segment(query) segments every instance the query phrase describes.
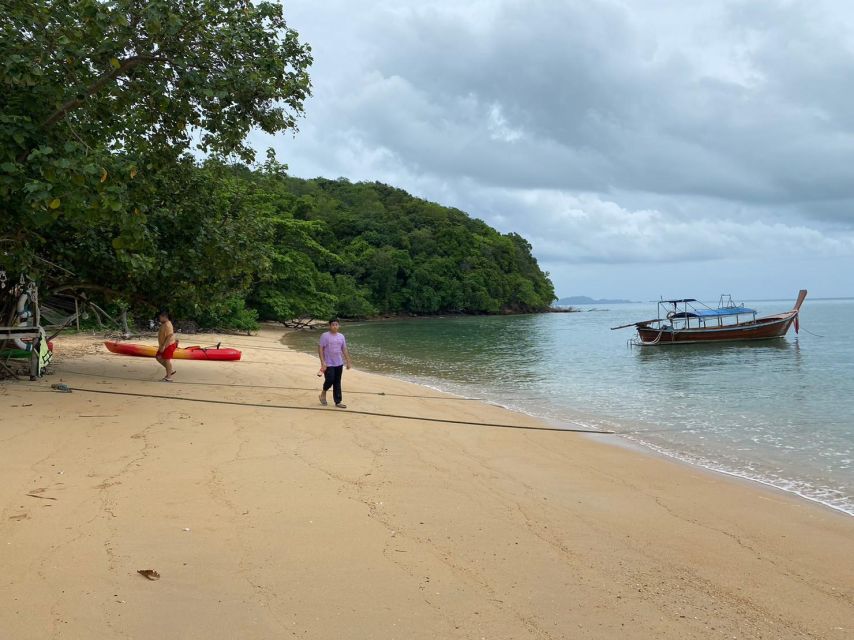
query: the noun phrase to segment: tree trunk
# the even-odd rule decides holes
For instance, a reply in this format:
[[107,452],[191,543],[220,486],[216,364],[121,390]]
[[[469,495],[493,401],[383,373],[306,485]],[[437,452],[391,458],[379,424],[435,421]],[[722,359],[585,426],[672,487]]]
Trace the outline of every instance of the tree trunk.
[[103,325],[101,317],[95,306],[90,303],[90,307],[92,310],[96,319],[99,329],[99,330],[103,329]]
[[126,339],[130,337],[130,333],[127,322],[127,310],[123,309],[120,316],[122,332],[123,332],[123,337]]

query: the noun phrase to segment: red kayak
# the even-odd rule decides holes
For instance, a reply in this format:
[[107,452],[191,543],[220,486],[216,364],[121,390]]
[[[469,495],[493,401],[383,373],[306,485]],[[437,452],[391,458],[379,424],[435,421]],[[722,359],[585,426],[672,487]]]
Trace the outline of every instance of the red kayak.
[[[219,348],[211,347],[192,346],[184,348],[176,348],[172,359],[223,361],[235,361],[241,358],[241,351],[230,348]],[[105,345],[110,352],[124,355],[140,357],[155,357],[157,353],[157,347],[153,346],[123,343],[107,341]]]

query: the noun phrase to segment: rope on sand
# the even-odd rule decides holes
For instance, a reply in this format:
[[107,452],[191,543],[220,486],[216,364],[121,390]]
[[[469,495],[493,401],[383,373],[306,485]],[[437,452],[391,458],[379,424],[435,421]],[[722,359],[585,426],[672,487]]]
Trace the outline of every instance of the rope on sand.
[[[188,385],[264,389],[295,391],[317,391],[317,387],[294,387],[271,385],[256,385],[233,383],[223,383],[192,381],[179,381],[172,381],[177,385]],[[354,394],[425,399],[489,402],[482,398],[473,398],[457,396],[434,396],[385,392],[356,391],[347,389],[347,394]],[[61,373],[134,382],[155,382],[151,380],[141,380],[133,378],[103,374],[99,374],[63,369]]]
[[[346,409],[341,411],[349,414],[353,414],[409,420],[454,424],[528,430],[600,434],[613,434],[613,431],[601,431],[590,429],[545,427],[468,421],[372,412]],[[67,387],[70,391],[94,393],[100,394],[182,401],[224,405],[252,407],[271,409],[284,409],[308,411],[330,411],[330,409],[315,407],[254,403],[206,399],[188,398],[155,394],[146,394],[129,392],[89,389],[74,387]]]

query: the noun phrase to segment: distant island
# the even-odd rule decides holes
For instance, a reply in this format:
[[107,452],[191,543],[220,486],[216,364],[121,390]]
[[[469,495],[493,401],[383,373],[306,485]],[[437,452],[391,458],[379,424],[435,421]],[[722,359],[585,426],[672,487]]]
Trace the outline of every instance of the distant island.
[[634,301],[622,299],[595,299],[585,296],[572,296],[570,297],[561,298],[554,303],[555,306],[569,306],[580,305],[603,304],[620,304],[631,303]]

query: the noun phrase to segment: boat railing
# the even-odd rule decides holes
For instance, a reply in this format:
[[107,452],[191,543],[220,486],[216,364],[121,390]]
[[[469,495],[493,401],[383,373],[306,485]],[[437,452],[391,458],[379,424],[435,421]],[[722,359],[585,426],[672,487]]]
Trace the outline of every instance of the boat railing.
[[[660,328],[665,328],[664,323],[670,323],[669,330],[676,331],[707,328],[709,320],[717,320],[715,326],[720,327],[741,323],[744,316],[750,316],[755,323],[756,317],[756,310],[745,308],[744,303],[734,303],[731,294],[722,294],[719,299],[717,309],[695,299],[665,300],[658,301],[658,320]],[[734,323],[727,323],[725,318],[734,318]]]

